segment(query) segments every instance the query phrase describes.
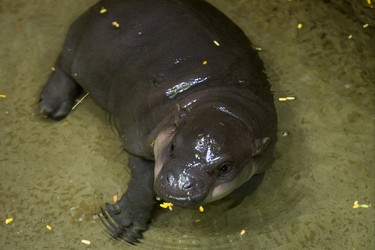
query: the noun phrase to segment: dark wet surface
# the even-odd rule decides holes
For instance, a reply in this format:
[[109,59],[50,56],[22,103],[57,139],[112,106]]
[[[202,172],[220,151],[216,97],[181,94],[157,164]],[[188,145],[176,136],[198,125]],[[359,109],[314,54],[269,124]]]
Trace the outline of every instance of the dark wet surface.
[[[286,131],[288,136],[280,136],[276,151],[277,160],[256,192],[235,209],[227,210],[228,203],[224,202],[205,206],[205,212],[175,207],[172,211],[159,209],[139,249],[368,249],[374,247],[375,219],[374,207],[353,209],[353,202],[358,200],[360,204],[375,203],[374,141],[375,31],[375,10],[365,1],[239,1],[211,0],[210,2],[227,14],[241,27],[260,51],[273,89],[279,116],[279,134]],[[88,97],[67,119],[60,122],[42,120],[37,107],[38,95],[61,48],[69,24],[95,1],[3,0],[0,5],[0,93],[7,96],[0,96],[0,245],[0,249],[125,249],[132,246],[111,239],[95,215],[104,202],[111,201],[114,194],[122,194],[130,178],[126,168],[127,156],[121,149],[121,143],[107,120],[106,114]],[[278,102],[278,97],[295,96],[295,101]],[[90,245],[82,244],[81,239],[90,240]],[[11,217],[14,221],[5,225],[5,220]]]

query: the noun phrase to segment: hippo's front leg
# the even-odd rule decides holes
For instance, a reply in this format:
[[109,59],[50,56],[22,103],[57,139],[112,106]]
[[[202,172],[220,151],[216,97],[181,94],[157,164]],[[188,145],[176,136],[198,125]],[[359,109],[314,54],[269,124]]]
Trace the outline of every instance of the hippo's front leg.
[[[130,156],[129,162],[129,166],[131,170],[131,179],[127,190],[120,200],[114,205],[106,204],[106,210],[111,218],[106,218],[107,220],[103,222],[109,229],[115,238],[122,238],[133,244],[138,242],[138,239],[142,238],[142,232],[146,230],[151,219],[151,214],[156,201],[153,187],[154,175],[154,162],[145,160],[139,157],[134,156]],[[105,216],[105,211],[103,211],[103,215]]]

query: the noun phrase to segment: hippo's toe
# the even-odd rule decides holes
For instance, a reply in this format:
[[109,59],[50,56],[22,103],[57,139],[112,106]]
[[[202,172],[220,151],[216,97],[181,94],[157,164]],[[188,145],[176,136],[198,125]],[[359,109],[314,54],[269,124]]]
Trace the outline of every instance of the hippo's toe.
[[106,207],[101,209],[101,220],[104,225],[110,232],[113,237],[117,239],[123,239],[132,244],[139,243],[139,239],[142,239],[143,237],[142,233],[147,229],[147,225],[150,219],[150,215],[148,211],[131,211],[115,204],[116,205],[108,204],[107,202]]

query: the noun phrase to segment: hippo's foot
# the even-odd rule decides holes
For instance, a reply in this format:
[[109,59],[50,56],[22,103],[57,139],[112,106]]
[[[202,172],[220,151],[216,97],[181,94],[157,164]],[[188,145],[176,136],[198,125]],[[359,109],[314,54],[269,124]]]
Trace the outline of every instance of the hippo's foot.
[[109,230],[112,236],[117,239],[123,239],[132,244],[138,243],[139,239],[143,238],[142,234],[148,227],[148,223],[150,222],[153,209],[156,202],[154,198],[155,196],[153,189],[153,162],[147,161],[132,155],[129,160],[129,166],[131,169],[131,179],[127,191],[117,203],[113,205],[107,203],[105,209],[102,208],[101,214],[103,215],[102,222]]
[[[119,202],[114,205],[106,203],[105,212],[102,208],[102,214],[104,215],[105,221],[103,219],[103,222],[109,230],[112,236],[117,239],[123,239],[127,241],[132,244],[139,243],[139,239],[143,239],[142,233],[147,230],[149,221],[150,223],[152,209],[146,208],[133,207],[133,209],[129,204],[128,206],[125,198],[125,202]],[[106,212],[109,216],[105,216]],[[123,203],[125,204],[118,204]]]
[[74,104],[76,99],[82,92],[82,88],[67,74],[59,67],[57,67],[52,73],[49,78],[41,93],[39,105],[41,112],[44,116],[59,120],[64,118],[68,115],[72,108]]

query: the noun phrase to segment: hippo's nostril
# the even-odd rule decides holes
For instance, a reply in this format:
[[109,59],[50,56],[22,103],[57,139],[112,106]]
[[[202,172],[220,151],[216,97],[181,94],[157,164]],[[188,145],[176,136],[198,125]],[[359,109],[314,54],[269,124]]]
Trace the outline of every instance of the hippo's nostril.
[[184,191],[188,191],[192,189],[196,184],[196,179],[191,176],[187,174],[180,174],[176,177],[175,173],[171,172],[166,175],[165,184],[167,186],[173,189],[178,192]]
[[186,179],[185,177],[183,184],[182,183],[182,188],[184,191],[188,191],[192,189],[195,185],[196,183],[195,179],[191,177],[187,177]]
[[185,184],[184,184],[183,188],[184,190],[188,190],[193,189],[191,188],[195,185],[193,184],[195,183],[189,182]]

